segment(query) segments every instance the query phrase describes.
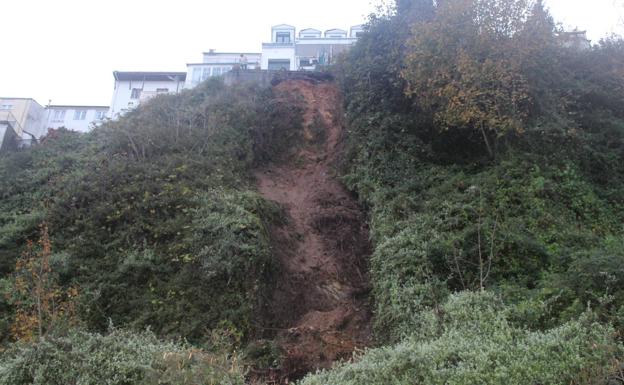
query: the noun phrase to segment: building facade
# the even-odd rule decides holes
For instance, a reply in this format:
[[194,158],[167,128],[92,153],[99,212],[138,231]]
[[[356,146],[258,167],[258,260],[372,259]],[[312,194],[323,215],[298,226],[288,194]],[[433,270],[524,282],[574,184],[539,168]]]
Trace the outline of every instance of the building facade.
[[297,36],[295,26],[282,24],[271,28],[271,42],[262,44],[262,60],[261,69],[266,70],[288,70],[292,71],[303,70],[314,70],[320,67],[332,64],[337,56],[345,52],[354,44],[364,31],[363,25],[354,26],[348,31],[340,29],[331,29],[324,32],[311,28],[301,30]]
[[47,131],[44,126],[45,120],[45,108],[31,98],[0,98],[0,121],[4,122],[12,127],[12,128],[19,137],[33,137],[37,139],[45,135]]
[[211,50],[208,52],[203,53],[203,58],[202,63],[191,63],[187,64],[186,82],[183,88],[192,88],[211,77],[220,76],[241,65],[244,57],[247,62],[247,69],[254,69],[260,68],[261,60],[261,53],[255,53],[244,52],[236,53],[222,53]]
[[57,129],[62,127],[79,132],[87,132],[99,125],[106,119],[109,111],[109,106],[88,106],[66,105],[50,105],[46,107],[46,128],[50,128]]
[[159,94],[165,94],[178,93],[184,88],[186,77],[186,72],[127,72],[115,71],[113,73],[115,81],[113,95],[108,116],[113,119],[135,108],[142,103]]
[[572,31],[566,31],[560,32],[557,36],[559,42],[563,47],[572,49],[577,50],[587,50],[591,48],[591,41],[587,37],[587,31],[574,30]]

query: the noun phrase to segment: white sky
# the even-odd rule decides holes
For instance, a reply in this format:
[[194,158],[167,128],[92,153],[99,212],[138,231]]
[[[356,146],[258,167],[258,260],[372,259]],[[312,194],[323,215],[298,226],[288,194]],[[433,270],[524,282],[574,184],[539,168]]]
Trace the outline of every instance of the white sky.
[[[285,23],[296,26],[298,30],[309,27],[323,30],[336,27],[346,29],[351,26],[362,23],[380,0],[130,0],[3,0],[0,12],[3,32],[0,47],[0,97],[32,97],[44,106],[50,98],[53,104],[109,105],[112,94],[113,82],[112,71],[186,71],[185,63],[200,62],[202,52],[212,48],[222,51],[241,51],[260,52],[262,42],[270,39],[270,26]],[[624,0],[546,0],[556,19],[565,25],[588,29],[592,40],[596,41],[607,34],[624,31]]]

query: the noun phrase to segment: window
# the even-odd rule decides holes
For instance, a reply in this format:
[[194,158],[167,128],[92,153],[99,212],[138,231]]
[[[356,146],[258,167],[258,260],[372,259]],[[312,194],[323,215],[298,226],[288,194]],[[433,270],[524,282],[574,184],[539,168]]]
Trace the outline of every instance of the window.
[[290,68],[290,60],[286,59],[269,59],[268,64],[268,70],[289,70]]
[[221,74],[221,67],[214,67],[213,70],[213,76],[220,76]]
[[167,88],[157,88],[156,90],[157,94],[169,93],[169,89]]
[[140,98],[142,89],[137,88],[133,88],[131,92],[131,99],[138,99]]
[[100,111],[96,111],[96,120],[104,120],[106,116],[106,111],[102,110]]
[[208,79],[210,76],[211,70],[210,72],[210,67],[205,67],[207,68],[203,68],[202,79],[201,77],[202,81]]
[[192,78],[192,82],[193,84],[197,84],[202,81],[202,68],[196,68],[198,67],[194,68],[193,69]]
[[85,120],[86,118],[86,110],[75,110],[74,113],[74,120]]
[[277,32],[276,35],[276,43],[290,43],[291,41],[291,34],[288,32]]
[[66,111],[64,110],[54,110],[53,121],[58,121],[56,122],[64,121]]
[[11,104],[3,104],[5,105],[0,105],[0,110],[11,110],[15,107]]

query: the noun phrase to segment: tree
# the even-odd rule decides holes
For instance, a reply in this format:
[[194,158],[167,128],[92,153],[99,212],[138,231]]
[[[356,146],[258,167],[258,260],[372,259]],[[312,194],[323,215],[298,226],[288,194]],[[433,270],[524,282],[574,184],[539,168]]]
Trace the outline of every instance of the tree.
[[11,328],[13,337],[17,339],[30,340],[35,337],[40,338],[58,326],[60,322],[74,319],[74,301],[78,294],[78,290],[74,287],[63,291],[57,284],[50,265],[50,258],[52,254],[52,246],[47,227],[44,223],[40,228],[40,238],[36,244],[29,240],[26,249],[16,263],[13,291],[10,295],[10,302],[16,307],[15,320]]
[[431,20],[434,16],[435,10],[434,2],[431,0],[397,0],[396,2],[397,14],[400,16],[404,16],[412,22],[418,22]]
[[[528,77],[522,67],[526,59],[530,60],[532,53],[528,48],[532,43],[531,39],[519,39],[527,24],[532,9],[526,0],[458,0],[439,2],[435,16],[431,21],[415,24],[407,43],[407,49],[402,77],[408,83],[405,92],[414,102],[417,107],[430,112],[439,131],[463,132],[466,138],[480,136],[490,157],[495,157],[497,140],[509,134],[521,134],[530,111],[531,97]],[[552,35],[552,28],[533,28],[531,38],[547,38]]]

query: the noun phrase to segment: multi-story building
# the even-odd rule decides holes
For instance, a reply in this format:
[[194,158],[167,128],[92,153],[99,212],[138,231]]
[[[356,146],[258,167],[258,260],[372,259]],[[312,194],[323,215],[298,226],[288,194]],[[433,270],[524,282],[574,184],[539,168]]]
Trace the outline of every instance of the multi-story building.
[[257,53],[242,52],[236,53],[231,52],[227,53],[216,52],[214,49],[207,52],[203,53],[203,59],[202,63],[191,63],[187,64],[187,70],[185,88],[192,88],[210,77],[220,76],[230,71],[234,68],[240,65],[244,57],[247,62],[247,69],[254,69],[260,68],[261,54]]
[[187,63],[187,72],[114,72],[115,84],[108,118],[114,119],[156,95],[166,93],[177,93],[184,89],[192,88],[211,77],[221,76],[236,68],[240,68],[241,64],[246,63],[248,70],[314,70],[333,63],[336,57],[350,49],[364,31],[363,25],[352,26],[349,31],[340,29],[331,29],[324,32],[310,28],[301,30],[297,36],[295,27],[284,24],[271,27],[271,42],[262,44],[262,53],[246,52],[218,52],[211,50],[203,53],[202,63]]
[[179,93],[184,87],[186,76],[186,72],[125,72],[115,71],[113,74],[115,79],[113,96],[108,116],[110,118],[115,118],[130,110],[135,108],[142,103],[159,94]]
[[94,127],[99,125],[106,119],[109,110],[109,106],[89,106],[67,105],[50,105],[46,107],[46,123],[45,127],[56,129],[62,127],[79,132],[88,132]]
[[271,42],[262,44],[262,61],[261,68],[267,70],[313,70],[319,67],[331,64],[338,55],[347,51],[364,31],[363,25],[354,26],[348,31],[340,29],[331,29],[324,32],[311,28],[301,30],[297,38],[295,26],[282,24],[271,28]]
[[45,115],[45,109],[32,98],[0,98],[0,120],[11,127],[19,137],[24,137],[39,138],[45,135],[47,131],[44,127]]

